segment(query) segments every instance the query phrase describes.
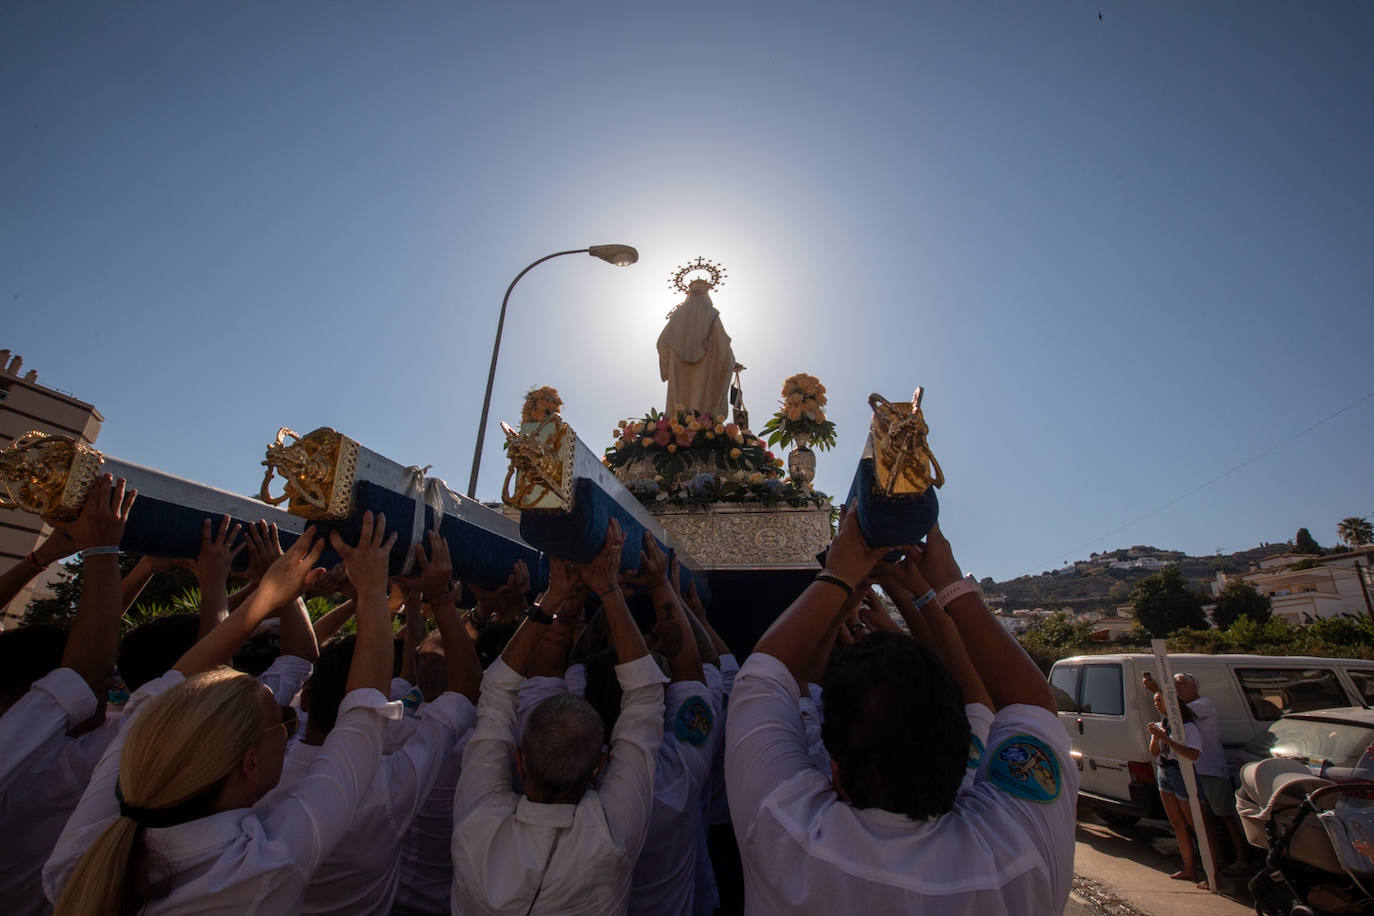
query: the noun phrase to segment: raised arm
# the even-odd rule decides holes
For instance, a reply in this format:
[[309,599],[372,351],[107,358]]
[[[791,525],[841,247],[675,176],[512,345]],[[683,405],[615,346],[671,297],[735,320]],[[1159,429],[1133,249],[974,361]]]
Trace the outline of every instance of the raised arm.
[[188,677],[214,666],[226,663],[232,655],[274,609],[301,594],[325,543],[315,538],[315,529],[311,525],[284,555],[273,564],[257,588],[249,598],[183,655],[174,666],[175,670]]
[[[1014,704],[1039,705],[1054,714],[1057,708],[1046,678],[1013,636],[989,612],[978,593],[971,592],[952,598],[944,609],[955,624],[975,670],[981,678],[997,709]],[[962,575],[949,543],[936,524],[931,530],[917,565],[924,579],[937,591],[958,582]]]
[[343,560],[348,576],[356,591],[358,635],[347,683],[347,692],[370,687],[384,695],[388,696],[394,657],[394,648],[387,594],[389,553],[397,537],[396,531],[387,538],[385,514],[375,516],[370,512],[364,512],[358,545],[348,546],[337,532],[331,532],[330,544]]
[[648,650],[643,638],[630,613],[620,586],[619,577],[620,556],[626,537],[614,517],[609,523],[602,549],[591,563],[579,567],[581,578],[602,601],[611,641],[616,650],[618,663],[623,664],[648,655]]
[[581,620],[583,608],[580,596],[578,574],[572,564],[557,558],[550,558],[550,586],[539,602],[545,613],[554,615],[554,621],[534,650],[527,673],[528,677],[548,677],[561,678],[565,675],[577,626]]
[[879,581],[906,622],[913,638],[933,651],[960,686],[966,704],[980,703],[994,710],[992,699],[971,660],[958,629],[933,594],[933,589],[923,576],[914,556],[909,556],[897,564],[880,564]]
[[825,569],[769,628],[756,644],[755,651],[777,658],[799,681],[806,677],[814,654],[834,625],[847,611],[847,605],[886,550],[870,548],[864,539],[855,515],[842,508],[838,532],[826,555]]
[[416,545],[415,554],[420,569],[418,583],[438,627],[443,645],[447,675],[447,689],[464,695],[474,704],[478,701],[482,672],[477,653],[457,610],[456,599],[461,586],[452,580],[451,555],[446,541],[436,531],[429,531],[427,535],[428,553],[422,545]]
[[241,526],[231,523],[230,517],[225,514],[216,530],[211,519],[207,518],[203,521],[200,551],[192,566],[201,593],[199,638],[203,638],[228,616],[227,580],[234,559],[245,545],[238,538]]
[[98,698],[104,694],[114,665],[122,616],[122,585],[117,548],[137,492],[126,488],[125,479],[114,481],[107,473],[99,479],[83,505],[80,515],[70,530],[74,542],[84,544],[84,585],[76,616],[66,643],[61,665],[80,674]]
[[[714,643],[706,626],[697,616],[691,604],[683,594],[680,582],[680,565],[676,557],[671,557],[670,562],[670,579],[677,604],[690,628],[697,647],[698,655],[703,665],[711,665],[719,668],[719,651]],[[693,593],[695,588],[693,583]]]
[[668,558],[657,545],[651,534],[645,531],[639,571],[626,580],[648,590],[654,610],[659,641],[658,650],[668,658],[671,681],[705,681],[700,654],[687,615],[679,603],[676,592],[670,580]]

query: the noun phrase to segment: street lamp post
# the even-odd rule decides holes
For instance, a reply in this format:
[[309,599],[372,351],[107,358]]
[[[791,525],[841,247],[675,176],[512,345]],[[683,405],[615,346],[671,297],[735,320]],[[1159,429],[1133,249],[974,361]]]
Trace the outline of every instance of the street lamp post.
[[534,261],[517,274],[507,289],[502,302],[480,418],[467,496],[475,499],[481,459],[497,362],[507,306],[512,290],[522,277],[537,265],[556,257],[572,254],[585,253],[616,266],[630,266],[638,261],[638,252],[632,246],[613,244],[551,253]]

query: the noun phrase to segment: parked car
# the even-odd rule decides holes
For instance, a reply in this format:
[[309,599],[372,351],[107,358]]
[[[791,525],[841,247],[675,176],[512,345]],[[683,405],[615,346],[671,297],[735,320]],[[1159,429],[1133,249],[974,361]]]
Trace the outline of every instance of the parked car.
[[1374,743],[1374,708],[1348,706],[1285,715],[1258,732],[1238,753],[1238,765],[1270,757],[1300,758],[1317,775],[1338,781],[1350,778],[1360,759]]
[[[1073,757],[1081,773],[1080,796],[1110,823],[1129,823],[1142,816],[1162,817],[1145,727],[1156,716],[1151,697],[1142,686],[1142,676],[1156,667],[1153,654],[1116,654],[1072,657],[1055,663],[1049,678],[1058,706],[1060,719],[1070,738]],[[1218,711],[1221,736],[1234,770],[1236,756],[1262,728],[1286,714],[1343,706],[1374,704],[1374,660],[1242,655],[1171,654],[1171,670],[1195,675],[1202,695],[1213,701]]]

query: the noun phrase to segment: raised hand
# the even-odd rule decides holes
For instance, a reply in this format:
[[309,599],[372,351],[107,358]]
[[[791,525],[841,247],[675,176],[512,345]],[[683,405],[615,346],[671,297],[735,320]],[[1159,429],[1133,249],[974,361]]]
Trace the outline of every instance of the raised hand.
[[857,515],[843,505],[840,509],[839,525],[836,536],[832,541],[826,555],[825,570],[855,587],[861,584],[881,558],[888,552],[886,548],[873,548],[868,545],[859,526]]
[[51,540],[62,540],[69,553],[94,547],[119,545],[128,516],[137,495],[137,490],[127,490],[124,477],[114,481],[111,474],[104,474],[96,482],[87,497],[77,518],[70,522],[49,521],[57,531]]
[[413,548],[420,571],[413,579],[426,599],[432,600],[451,591],[453,573],[451,555],[446,540],[435,531],[429,530],[426,536],[428,553],[424,545],[418,544]]
[[649,590],[669,585],[668,557],[660,548],[650,533],[645,530],[639,570],[632,572],[627,572],[621,575],[622,581],[637,587]]
[[937,590],[962,578],[962,573],[958,564],[953,555],[950,543],[944,536],[937,523],[931,529],[922,548],[920,557],[917,564],[922,575]]
[[262,578],[254,595],[255,603],[262,603],[267,611],[277,608],[302,594],[309,582],[322,572],[315,572],[315,566],[325,546],[324,539],[315,539],[316,529],[310,525],[282,556],[272,563]]
[[260,581],[274,561],[282,556],[284,552],[280,545],[278,528],[275,523],[270,525],[264,520],[260,519],[247,527],[245,533],[247,556],[247,568],[244,575],[253,582]]
[[625,543],[625,536],[617,520],[612,518],[608,525],[602,549],[591,562],[580,567],[581,577],[595,593],[601,596],[608,592],[619,589],[619,572],[621,553]]
[[580,582],[580,574],[577,566],[571,562],[551,556],[549,584],[545,592],[539,599],[539,603],[546,613],[557,615],[560,609],[572,600],[579,590]]
[[230,572],[234,558],[244,549],[245,543],[238,538],[242,525],[232,524],[229,516],[225,514],[216,530],[210,517],[203,520],[201,546],[192,568],[204,591],[209,584],[221,589]]
[[343,561],[348,577],[361,597],[365,592],[372,596],[385,596],[388,582],[389,553],[397,538],[396,531],[386,537],[386,515],[379,513],[375,518],[371,510],[363,514],[358,545],[349,546],[336,531],[330,533],[330,543]]

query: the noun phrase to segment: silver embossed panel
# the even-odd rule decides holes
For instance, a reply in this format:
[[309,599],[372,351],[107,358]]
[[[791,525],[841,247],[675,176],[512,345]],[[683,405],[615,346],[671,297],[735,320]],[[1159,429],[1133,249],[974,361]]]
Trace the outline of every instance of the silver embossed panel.
[[827,546],[830,539],[829,507],[805,508],[718,505],[703,509],[658,511],[653,513],[667,531],[706,569],[775,567],[815,567],[815,555]]

